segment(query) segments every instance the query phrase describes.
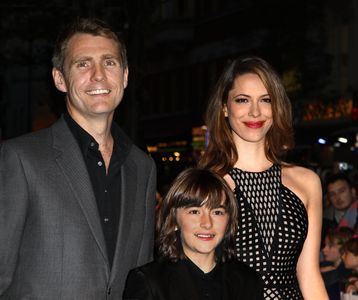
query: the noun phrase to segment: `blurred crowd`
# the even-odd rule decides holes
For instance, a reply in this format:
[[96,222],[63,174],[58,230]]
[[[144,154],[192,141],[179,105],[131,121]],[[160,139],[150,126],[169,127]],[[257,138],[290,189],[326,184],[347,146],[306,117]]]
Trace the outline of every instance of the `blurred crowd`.
[[350,299],[358,299],[358,216],[357,212],[358,206],[358,196],[357,194],[358,186],[355,169],[350,171],[328,173],[322,178],[323,188],[323,211],[322,234],[320,268],[328,294],[331,300]]

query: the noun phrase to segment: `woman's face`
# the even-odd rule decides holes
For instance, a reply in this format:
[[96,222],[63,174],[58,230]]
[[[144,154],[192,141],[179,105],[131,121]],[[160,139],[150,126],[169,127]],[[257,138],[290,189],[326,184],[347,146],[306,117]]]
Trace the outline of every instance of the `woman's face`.
[[180,232],[182,245],[185,255],[190,258],[194,262],[208,258],[214,261],[215,257],[215,249],[220,243],[224,237],[228,223],[229,217],[228,213],[223,205],[217,208],[211,209],[204,205],[199,207],[178,208],[176,214],[177,222]]
[[342,258],[346,268],[349,269],[358,271],[358,256],[356,256],[352,253],[353,252],[345,251],[342,256]]
[[235,79],[233,87],[229,92],[227,102],[224,106],[223,110],[225,115],[228,119],[232,132],[235,143],[244,141],[252,143],[264,143],[266,135],[273,122],[271,100],[267,90],[258,75],[250,73],[241,75]]
[[340,262],[341,258],[339,247],[330,241],[328,237],[326,237],[325,240],[324,244],[324,248],[322,250],[324,257],[325,261],[334,263],[335,264],[339,262]]

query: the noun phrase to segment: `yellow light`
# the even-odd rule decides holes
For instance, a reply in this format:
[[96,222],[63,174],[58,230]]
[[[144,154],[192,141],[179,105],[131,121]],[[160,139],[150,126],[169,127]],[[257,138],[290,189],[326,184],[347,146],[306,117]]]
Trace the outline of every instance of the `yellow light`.
[[173,157],[169,157],[169,161],[173,161]]
[[174,152],[174,154],[173,152],[174,156],[178,157],[179,155],[180,157],[180,153],[178,152]]
[[147,149],[149,153],[156,152],[158,151],[158,147],[156,146],[147,146]]

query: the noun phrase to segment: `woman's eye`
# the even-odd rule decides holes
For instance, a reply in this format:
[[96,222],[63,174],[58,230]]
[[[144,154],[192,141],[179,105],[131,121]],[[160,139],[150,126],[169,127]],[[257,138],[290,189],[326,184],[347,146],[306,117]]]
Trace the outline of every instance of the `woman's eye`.
[[189,214],[199,214],[199,210],[193,209],[191,210],[189,210]]
[[247,98],[238,98],[234,100],[236,103],[244,103],[248,102]]
[[262,102],[268,103],[271,103],[271,99],[269,98],[264,98],[263,97]]

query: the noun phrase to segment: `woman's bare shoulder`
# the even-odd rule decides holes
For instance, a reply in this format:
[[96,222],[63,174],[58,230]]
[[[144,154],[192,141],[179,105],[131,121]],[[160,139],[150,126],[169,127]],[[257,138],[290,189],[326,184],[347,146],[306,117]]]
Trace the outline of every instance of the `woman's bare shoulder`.
[[298,180],[300,179],[319,180],[319,176],[312,170],[304,167],[293,165],[289,165],[291,166],[283,166],[282,169],[282,173],[286,176],[297,178]]
[[292,191],[302,200],[307,208],[309,202],[311,198],[321,197],[321,185],[319,176],[312,170],[304,167],[298,166],[283,166],[282,169],[282,183],[288,188]]
[[224,178],[228,185],[231,189],[233,192],[235,189],[236,185],[234,181],[230,175],[228,174],[226,174],[225,176],[224,174]]

